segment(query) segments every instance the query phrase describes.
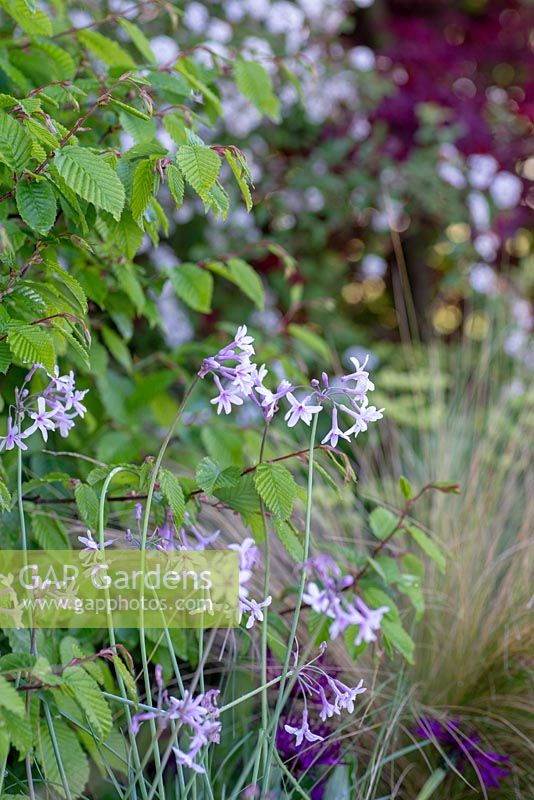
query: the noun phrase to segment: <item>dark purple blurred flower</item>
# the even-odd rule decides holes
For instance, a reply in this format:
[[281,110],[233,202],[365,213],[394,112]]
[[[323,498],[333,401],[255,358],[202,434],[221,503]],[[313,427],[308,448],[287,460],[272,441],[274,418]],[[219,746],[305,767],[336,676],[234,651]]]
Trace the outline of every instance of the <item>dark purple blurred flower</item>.
[[276,745],[280,756],[287,765],[291,772],[297,779],[306,773],[313,779],[317,781],[310,794],[311,800],[323,800],[324,793],[327,777],[323,780],[317,780],[317,776],[314,772],[317,767],[326,766],[334,766],[340,763],[342,755],[340,742],[331,738],[332,728],[326,724],[314,724],[314,732],[322,737],[322,741],[312,742],[306,742],[305,746],[296,749],[294,736],[285,730],[285,725],[296,726],[300,725],[300,717],[291,715],[281,720],[276,739]]
[[441,745],[447,756],[459,770],[463,771],[470,766],[475,769],[480,780],[486,789],[499,788],[500,783],[509,773],[509,756],[483,750],[480,744],[481,740],[473,728],[462,727],[462,723],[460,719],[440,720],[422,717],[415,729],[416,735],[422,738],[435,740]]

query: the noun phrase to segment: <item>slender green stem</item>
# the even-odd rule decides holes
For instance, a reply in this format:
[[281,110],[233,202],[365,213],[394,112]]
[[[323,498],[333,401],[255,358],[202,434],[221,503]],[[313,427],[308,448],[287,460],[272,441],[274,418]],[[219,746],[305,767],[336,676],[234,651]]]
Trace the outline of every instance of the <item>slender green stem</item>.
[[[182,417],[184,409],[191,395],[199,380],[197,375],[185,393],[172,423],[162,443],[151,474],[143,520],[141,546],[141,572],[145,570],[145,557],[151,509],[155,487],[162,462],[168,446]],[[144,686],[147,698],[151,697],[151,683],[148,665],[144,619],[144,582],[141,582],[140,611],[140,623],[139,628],[140,646]],[[150,719],[151,734],[154,745],[154,757],[160,793],[163,799],[165,796],[161,766],[161,757],[157,740],[157,733],[155,721]]]
[[417,800],[427,800],[433,795],[436,790],[443,782],[447,775],[447,771],[442,768],[438,768],[430,775],[417,797]]
[[[27,566],[27,535],[23,500],[22,485],[22,450],[17,447],[17,495],[20,525],[21,529],[21,546],[23,553],[24,565]],[[31,753],[27,753],[25,759],[26,772],[28,785],[28,792],[31,800],[35,800],[35,792],[32,771],[32,760]],[[35,631],[32,625],[30,637],[30,653],[33,654],[35,650]],[[26,712],[29,720],[30,716],[30,708],[31,698],[29,690],[26,694]],[[19,420],[19,430],[20,428],[20,418]]]
[[70,789],[66,774],[64,768],[61,753],[57,739],[49,707],[46,702],[44,706],[45,715],[50,736],[62,784],[67,800],[72,800]]
[[318,419],[319,414],[315,414],[312,420],[308,461],[307,498],[306,502],[305,529],[303,552],[303,565],[300,578],[297,597],[281,677],[277,701],[271,723],[272,731],[263,778],[263,784],[261,800],[265,799],[268,794],[270,773],[274,751],[276,746],[276,731],[284,702],[284,692],[289,670],[289,666],[297,631],[303,595],[307,578],[307,570],[306,565],[309,555],[311,535],[311,525],[313,490],[314,464],[314,450]]
[[[257,754],[252,781],[253,785],[256,783],[260,765],[260,759],[263,753],[263,765],[265,769],[267,754],[265,733],[267,729],[269,709],[268,705],[267,674],[268,627],[269,607],[263,609],[263,618],[261,630],[261,683],[263,687],[261,695],[261,713],[262,725],[261,732],[257,746]],[[269,533],[264,504],[260,497],[260,509],[262,518],[265,541],[264,548],[264,558],[265,566],[264,573],[263,598],[267,597],[269,593],[271,557]],[[259,456],[259,464],[263,463],[269,423],[266,421],[263,432]]]
[[[99,527],[98,532],[100,549],[103,553],[105,540],[104,530],[105,504],[107,492],[110,484],[115,475],[123,471],[128,471],[123,467],[116,467],[109,473],[104,482],[100,497],[99,508]],[[130,744],[132,750],[135,768],[139,771],[141,763],[136,738],[132,730],[132,717],[128,705],[126,705],[125,710],[126,719]],[[108,634],[111,647],[115,648],[116,644],[116,639],[112,616],[109,603],[107,603]],[[127,700],[127,694],[125,685],[120,672],[116,669],[116,677],[120,692],[123,700]],[[141,779],[140,784],[143,800],[147,799],[147,792],[143,781]],[[136,781],[134,781],[132,790],[135,795],[135,785]],[[109,596],[106,588],[106,590],[107,600]]]

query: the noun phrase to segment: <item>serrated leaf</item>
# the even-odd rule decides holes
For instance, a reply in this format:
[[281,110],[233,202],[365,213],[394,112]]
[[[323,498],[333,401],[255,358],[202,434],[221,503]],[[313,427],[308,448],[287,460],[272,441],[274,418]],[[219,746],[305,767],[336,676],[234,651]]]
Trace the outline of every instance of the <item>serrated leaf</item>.
[[57,211],[55,194],[49,182],[45,180],[39,181],[22,181],[17,182],[16,197],[17,208],[24,222],[33,230],[44,235],[53,227]]
[[179,479],[172,473],[168,470],[164,469],[159,472],[159,481],[161,490],[165,497],[173,513],[176,527],[180,526],[183,520],[185,511],[185,500],[182,488]]
[[213,150],[206,146],[202,145],[183,145],[178,150],[176,158],[179,167],[185,178],[197,193],[201,194],[206,192],[215,183],[221,164],[220,158]]
[[55,550],[70,549],[70,543],[64,527],[62,523],[56,518],[36,513],[32,515],[31,522],[32,533],[33,537],[39,546],[45,550]]
[[24,32],[32,36],[50,36],[52,33],[52,26],[50,17],[37,7],[31,10],[25,0],[3,0],[2,6],[6,12],[14,19]]
[[[63,764],[71,796],[74,800],[82,795],[89,778],[89,764],[75,733],[63,720],[57,717],[53,717],[53,726],[59,750],[63,758]],[[41,720],[37,732],[37,739],[36,756],[44,772],[44,776],[60,797],[65,797],[60,773],[51,737],[46,723]]]
[[12,712],[6,710],[0,707],[0,725],[9,731],[12,745],[17,749],[21,758],[22,758],[31,750],[33,742],[33,734],[30,720],[26,716],[18,717],[14,723]]
[[199,487],[208,494],[212,494],[216,489],[227,488],[231,488],[237,484],[241,475],[241,470],[237,467],[230,466],[223,469],[216,464],[212,459],[206,457],[198,464],[196,472],[196,480]]
[[0,373],[5,374],[12,362],[11,351],[7,342],[3,341],[0,344]]
[[175,291],[179,298],[189,306],[195,310],[202,313],[210,313],[213,288],[213,278],[210,273],[194,264],[188,263],[184,263],[173,270],[169,277]]
[[100,739],[105,739],[112,727],[113,723],[110,708],[97,683],[86,671],[78,666],[66,668],[63,674],[64,683],[63,687],[70,692],[85,714],[92,729]]
[[446,557],[437,544],[425,533],[418,527],[414,525],[408,525],[407,528],[410,535],[427,556],[435,562],[440,572],[444,574],[446,567]]
[[79,514],[82,519],[90,529],[94,529],[97,527],[99,507],[99,501],[97,495],[91,487],[83,483],[78,483],[75,488],[75,499]]
[[0,477],[0,511],[8,511],[11,506],[11,496],[9,491],[7,487]]
[[80,30],[77,34],[79,40],[100,60],[109,66],[114,67],[128,69],[135,69],[136,65],[130,55],[113,40],[95,31],[89,30]]
[[110,212],[116,220],[120,219],[125,199],[124,188],[116,172],[101,158],[81,147],[67,146],[56,154],[54,161],[59,173],[69,188],[79,196],[101,209]]
[[143,216],[154,193],[155,180],[154,165],[151,160],[142,160],[137,165],[134,173],[132,189],[131,209],[133,218],[139,223]]
[[302,563],[304,556],[303,542],[298,537],[294,529],[288,522],[279,520],[274,520],[274,528],[277,536],[280,541],[293,560],[297,563]]
[[156,58],[149,41],[140,28],[130,21],[122,17],[118,21],[121,26],[126,30],[129,35],[131,40],[141,54],[147,62],[152,64],[156,63]]
[[112,658],[114,665],[124,684],[127,692],[131,700],[137,705],[139,701],[136,683],[133,676],[128,668],[122,660],[119,655],[114,655]]
[[280,109],[280,102],[273,92],[271,77],[263,66],[258,62],[239,59],[235,62],[234,71],[237,86],[242,93],[261,113],[266,115],[275,121],[279,121]]
[[251,301],[260,309],[264,309],[264,289],[263,284],[260,278],[253,268],[246,262],[239,258],[230,258],[227,263],[230,278]]
[[28,163],[31,157],[31,139],[24,127],[14,119],[4,112],[0,112],[0,160],[4,163],[13,171],[21,173]]
[[228,488],[215,489],[215,494],[223,503],[241,514],[246,518],[260,511],[259,500],[252,473],[250,473],[241,477],[235,486]]
[[377,507],[369,514],[369,521],[372,532],[379,539],[385,539],[391,534],[397,525],[398,519],[396,516],[386,509],[381,507]]
[[23,717],[25,714],[25,706],[22,695],[15,689],[13,685],[2,676],[0,676],[0,706],[6,709],[10,713],[18,717]]
[[243,166],[240,162],[229,149],[225,149],[224,154],[227,161],[237,182],[246,205],[247,212],[252,209],[253,203],[250,188],[247,182],[247,174]]
[[296,494],[296,485],[292,475],[286,468],[278,464],[260,464],[254,474],[254,483],[259,494],[268,509],[278,518],[284,520],[288,519],[291,515]]
[[166,176],[169,190],[178,207],[182,205],[184,198],[184,194],[185,186],[183,176],[177,167],[172,164],[169,164],[166,170]]
[[15,360],[25,364],[41,363],[49,373],[53,373],[56,360],[53,342],[48,332],[38,325],[29,325],[18,323],[10,323],[8,328],[7,339]]

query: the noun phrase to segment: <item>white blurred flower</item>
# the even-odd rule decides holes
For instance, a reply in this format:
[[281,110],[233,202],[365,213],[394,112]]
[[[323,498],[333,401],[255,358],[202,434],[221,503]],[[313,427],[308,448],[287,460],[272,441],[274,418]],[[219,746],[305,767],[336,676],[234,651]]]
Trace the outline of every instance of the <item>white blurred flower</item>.
[[224,20],[218,19],[212,19],[207,30],[207,34],[210,39],[214,41],[226,44],[232,39],[233,31],[231,25]]
[[498,286],[496,273],[488,264],[478,263],[472,266],[469,278],[470,285],[475,291],[481,294],[492,295],[496,293]]
[[387,268],[387,263],[383,257],[377,254],[368,253],[362,258],[361,265],[361,269],[362,275],[366,278],[377,278],[382,277],[385,275]]
[[490,209],[489,204],[485,196],[481,192],[475,191],[468,194],[467,201],[469,211],[475,227],[480,230],[487,230],[490,225]]
[[285,0],[280,0],[271,5],[269,13],[266,22],[267,29],[272,33],[277,34],[290,34],[296,32],[300,32],[305,22],[304,14],[301,9],[292,3]]
[[359,46],[349,50],[348,55],[349,63],[356,69],[360,71],[369,71],[373,69],[375,65],[375,54],[369,47],[363,46]]
[[508,209],[515,208],[520,201],[523,189],[523,185],[521,180],[518,176],[506,171],[502,171],[497,174],[492,182],[489,190],[492,198],[496,206],[500,209]]
[[174,40],[167,36],[162,35],[152,38],[150,41],[151,46],[156,58],[157,64],[161,66],[165,65],[178,58],[179,49],[178,46]]
[[183,344],[191,340],[194,335],[194,330],[185,310],[184,306],[180,303],[176,297],[174,289],[170,281],[166,281],[156,303],[165,333],[166,342],[168,346],[173,347]]
[[494,261],[497,255],[500,243],[500,240],[497,234],[493,232],[487,232],[476,237],[473,243],[474,248],[481,257],[489,261]]
[[442,180],[456,188],[464,188],[466,184],[466,180],[461,170],[457,167],[451,164],[442,161],[438,166],[437,171]]
[[498,168],[498,163],[494,157],[488,154],[473,154],[467,159],[468,173],[468,178],[471,185],[477,189],[486,189],[490,184]]
[[210,19],[209,11],[204,4],[197,2],[193,2],[186,5],[183,17],[183,24],[194,33],[201,34],[205,32]]

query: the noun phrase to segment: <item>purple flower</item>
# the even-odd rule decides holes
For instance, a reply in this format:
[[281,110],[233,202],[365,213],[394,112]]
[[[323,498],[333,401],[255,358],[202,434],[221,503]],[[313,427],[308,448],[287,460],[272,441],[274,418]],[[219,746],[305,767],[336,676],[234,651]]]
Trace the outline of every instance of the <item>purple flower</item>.
[[415,734],[421,738],[435,740],[440,744],[446,755],[455,765],[462,772],[470,767],[474,769],[485,789],[499,788],[501,782],[509,773],[509,757],[503,754],[483,750],[480,745],[481,739],[472,727],[462,729],[462,721],[458,718],[439,720],[428,717],[422,717],[415,729]]
[[217,414],[220,414],[223,409],[226,414],[231,413],[232,404],[237,405],[243,405],[243,399],[239,394],[237,389],[230,387],[226,389],[223,387],[218,376],[214,374],[214,380],[219,391],[218,395],[209,402],[218,405],[217,410]]
[[357,647],[363,642],[369,643],[375,641],[377,637],[375,632],[380,630],[382,618],[389,610],[388,606],[383,606],[376,609],[369,608],[359,597],[355,597],[354,604],[357,610],[359,630],[354,643]]
[[21,432],[18,425],[13,424],[11,417],[8,417],[7,424],[7,431],[6,436],[0,439],[0,452],[3,450],[11,450],[17,447],[23,451],[28,449],[23,440],[28,434],[25,432]]
[[313,415],[318,413],[322,410],[322,406],[318,405],[308,405],[313,398],[312,394],[307,396],[301,401],[297,400],[291,392],[288,392],[287,399],[292,407],[290,409],[286,414],[284,418],[288,425],[288,427],[293,427],[301,420],[307,425],[309,425]]
[[304,740],[312,742],[322,741],[323,737],[311,731],[308,724],[308,712],[307,707],[305,704],[302,716],[300,726],[295,725],[293,726],[286,723],[284,726],[284,730],[288,733],[295,736],[295,746],[300,747]]
[[[96,542],[93,537],[92,533],[89,529],[86,531],[87,535],[86,537],[80,536],[78,537],[78,541],[79,541],[86,546],[82,550],[89,551],[97,551],[101,550],[99,542]],[[113,543],[112,540],[104,541],[104,548],[105,548]]]
[[332,447],[336,447],[340,436],[341,437],[350,442],[350,436],[339,428],[338,423],[337,408],[334,404],[332,411],[332,424],[331,428],[322,441],[322,445],[328,442]]
[[229,545],[229,549],[236,550],[239,554],[239,623],[244,613],[250,615],[245,628],[250,629],[256,621],[263,621],[263,613],[262,609],[270,606],[272,599],[269,595],[263,600],[259,602],[249,597],[249,592],[248,583],[252,577],[253,573],[253,569],[259,558],[259,550],[252,538],[246,537],[241,543]]
[[33,424],[25,430],[25,436],[29,436],[38,429],[41,433],[45,442],[48,440],[48,432],[55,430],[56,424],[53,418],[58,414],[59,407],[54,408],[50,411],[46,411],[46,402],[44,397],[40,396],[37,399],[37,411],[31,412],[29,416],[33,420]]

